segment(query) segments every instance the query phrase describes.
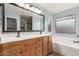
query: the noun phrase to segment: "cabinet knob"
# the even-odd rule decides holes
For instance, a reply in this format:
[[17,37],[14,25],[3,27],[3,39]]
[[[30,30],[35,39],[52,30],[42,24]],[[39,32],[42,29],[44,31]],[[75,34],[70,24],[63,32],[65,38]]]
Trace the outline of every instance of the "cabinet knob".
[[40,53],[40,50],[39,51]]
[[40,48],[40,45],[39,46]]
[[27,52],[27,50],[24,51]]
[[38,41],[40,41],[39,39]]
[[20,53],[23,53],[21,50]]

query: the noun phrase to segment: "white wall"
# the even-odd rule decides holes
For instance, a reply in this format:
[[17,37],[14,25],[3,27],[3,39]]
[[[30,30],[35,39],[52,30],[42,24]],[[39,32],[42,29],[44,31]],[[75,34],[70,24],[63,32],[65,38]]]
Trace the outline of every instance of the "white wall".
[[2,14],[1,16],[2,12],[2,6],[0,6],[0,40],[1,42],[2,32]]

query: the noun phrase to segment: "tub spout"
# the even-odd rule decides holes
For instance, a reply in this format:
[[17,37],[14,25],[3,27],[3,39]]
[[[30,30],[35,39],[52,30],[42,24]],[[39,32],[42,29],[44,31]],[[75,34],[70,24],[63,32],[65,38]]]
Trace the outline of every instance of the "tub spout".
[[73,43],[79,43],[79,41],[73,41]]

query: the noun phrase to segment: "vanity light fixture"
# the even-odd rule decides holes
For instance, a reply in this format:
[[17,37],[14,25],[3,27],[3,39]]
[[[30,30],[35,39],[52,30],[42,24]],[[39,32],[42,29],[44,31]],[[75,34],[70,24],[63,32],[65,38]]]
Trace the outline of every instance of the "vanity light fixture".
[[35,7],[30,5],[31,4],[25,3],[18,3],[17,5],[24,8],[32,11],[40,14],[42,13],[42,10],[39,9]]
[[43,12],[39,9],[34,7],[31,7],[30,10],[35,12],[37,13],[41,13]]

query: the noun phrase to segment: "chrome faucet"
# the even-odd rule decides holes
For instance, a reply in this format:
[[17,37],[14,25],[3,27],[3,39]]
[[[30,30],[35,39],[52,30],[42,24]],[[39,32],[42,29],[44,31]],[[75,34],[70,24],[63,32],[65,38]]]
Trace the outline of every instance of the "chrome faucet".
[[79,35],[76,36],[79,37]]
[[1,36],[0,38],[0,44],[1,42]]
[[17,37],[20,37],[20,31],[17,31]]
[[42,34],[42,30],[40,30],[40,36]]

